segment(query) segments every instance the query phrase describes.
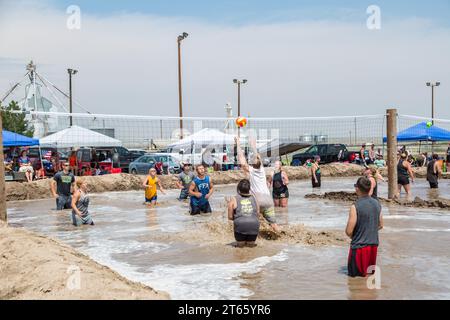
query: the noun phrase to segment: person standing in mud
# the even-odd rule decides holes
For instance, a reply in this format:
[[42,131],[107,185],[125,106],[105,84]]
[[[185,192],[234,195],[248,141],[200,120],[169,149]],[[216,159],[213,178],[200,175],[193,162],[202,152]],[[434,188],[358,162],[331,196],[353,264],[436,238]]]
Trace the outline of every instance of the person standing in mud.
[[427,181],[429,182],[431,190],[432,189],[437,189],[438,187],[438,181],[439,177],[442,173],[442,170],[440,165],[439,164],[438,159],[439,161],[439,157],[437,154],[433,154],[432,157],[432,161],[429,162],[427,166]]
[[178,200],[182,201],[187,199],[189,195],[189,187],[195,177],[195,173],[191,171],[191,167],[190,164],[186,163],[183,166],[183,170],[179,175],[178,181],[176,183],[178,188],[181,190],[180,193]]
[[274,172],[269,181],[269,185],[271,185],[273,189],[272,190],[272,195],[275,207],[287,207],[288,205],[289,192],[288,188],[289,180],[286,172],[283,170],[281,161],[275,161],[275,168]]
[[407,160],[408,155],[405,153],[400,154],[400,159],[397,166],[398,176],[398,194],[397,196],[399,197],[401,192],[402,186],[409,197],[411,193],[410,179],[411,177],[411,182],[414,182],[414,174],[412,170],[412,166],[411,165]]
[[351,206],[348,220],[345,232],[351,241],[348,259],[348,275],[351,277],[366,277],[371,266],[376,266],[377,252],[379,244],[379,232],[383,227],[383,221],[380,202],[369,196],[372,185],[370,180],[366,177],[360,177],[355,185],[355,189],[358,199],[355,204]]
[[258,236],[260,224],[258,216],[259,207],[254,196],[250,194],[250,180],[244,179],[238,183],[237,190],[238,195],[236,197],[232,197],[228,203],[228,219],[234,222],[234,235],[237,242],[237,247],[242,247],[246,246],[253,247]]
[[196,168],[197,176],[193,180],[189,188],[190,202],[190,215],[197,215],[201,213],[211,213],[212,211],[209,201],[209,199],[213,193],[214,190],[212,181],[211,181],[210,177],[205,174],[205,167],[202,165],[197,165]]
[[252,150],[252,154],[249,165],[240,144],[240,138],[235,136],[235,142],[237,147],[238,157],[238,161],[244,173],[245,173],[249,176],[250,186],[250,190],[252,194],[256,199],[259,205],[260,211],[275,233],[279,233],[280,230],[276,222],[274,203],[270,193],[266,178],[265,171],[260,156],[257,151],[255,138],[250,140],[250,145]]
[[156,175],[157,175],[156,169],[155,168],[151,168],[150,170],[149,168],[149,174],[145,180],[143,184],[143,186],[145,189],[145,204],[147,204],[151,206],[155,206],[157,203],[157,187],[159,187],[160,191],[165,195],[165,191],[161,184],[160,180],[159,179]]
[[320,160],[321,160],[319,156],[315,156],[311,167],[310,168],[312,180],[312,187],[315,188],[320,188],[321,186],[321,177]]
[[371,187],[368,195],[375,199],[378,200],[378,182],[381,175],[379,173],[376,167],[372,166],[370,166],[365,170],[364,175],[370,180],[371,184]]
[[83,225],[95,225],[88,210],[89,204],[88,187],[86,181],[81,179],[77,179],[76,184],[77,188],[73,196],[71,204],[72,208],[72,221],[73,225],[78,226]]
[[51,190],[52,194],[56,200],[56,206],[57,210],[70,209],[72,200],[72,192],[74,188],[75,178],[73,174],[69,172],[69,163],[65,162],[62,166],[63,170],[55,174],[51,183]]

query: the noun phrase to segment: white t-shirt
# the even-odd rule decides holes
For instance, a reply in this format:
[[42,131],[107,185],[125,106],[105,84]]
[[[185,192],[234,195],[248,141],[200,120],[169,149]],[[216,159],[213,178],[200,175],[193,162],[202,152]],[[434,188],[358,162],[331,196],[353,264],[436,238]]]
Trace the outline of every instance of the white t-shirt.
[[259,169],[256,169],[249,165],[249,172],[250,188],[253,195],[259,194],[268,195],[270,196],[270,192],[268,186],[267,186],[265,170],[262,164]]

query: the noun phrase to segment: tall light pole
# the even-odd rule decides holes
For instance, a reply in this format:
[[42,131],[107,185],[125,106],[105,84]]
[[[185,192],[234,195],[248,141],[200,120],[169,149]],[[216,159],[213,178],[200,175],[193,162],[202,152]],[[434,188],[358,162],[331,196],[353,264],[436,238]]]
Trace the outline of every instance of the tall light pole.
[[432,89],[432,107],[431,111],[432,123],[434,126],[435,111],[434,113],[435,96],[434,91],[435,87],[441,86],[439,85],[442,83],[438,82],[427,82],[426,85]]
[[181,69],[181,43],[184,39],[188,37],[188,33],[184,32],[182,34],[178,36],[177,40],[178,46],[178,79],[179,99],[179,107],[180,127],[180,139],[184,138],[183,137],[183,123],[182,116],[183,118],[182,101],[182,90]]
[[72,111],[73,113],[72,104],[72,75],[75,75],[78,71],[74,69],[69,69],[71,68],[67,69],[69,76],[69,105],[70,119],[69,117],[70,123],[70,127],[71,127],[73,123],[72,118]]
[[234,79],[233,81],[236,85],[237,83],[238,91],[238,117],[242,116],[241,115],[240,100],[240,96],[241,84],[243,84],[247,83],[248,80],[244,79],[242,80]]

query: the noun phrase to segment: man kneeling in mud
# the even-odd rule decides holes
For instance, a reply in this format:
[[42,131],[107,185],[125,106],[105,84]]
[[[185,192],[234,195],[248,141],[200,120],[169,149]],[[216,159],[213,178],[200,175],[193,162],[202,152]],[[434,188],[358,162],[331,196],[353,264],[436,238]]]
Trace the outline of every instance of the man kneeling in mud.
[[258,216],[259,208],[254,196],[250,194],[250,183],[248,179],[243,179],[238,183],[237,190],[238,195],[236,197],[232,197],[228,203],[228,219],[234,221],[234,235],[237,242],[237,247],[243,247],[245,246],[254,247],[259,231],[260,224]]
[[257,151],[255,138],[250,140],[252,155],[250,159],[250,164],[247,162],[242,149],[241,149],[239,136],[235,140],[237,148],[238,160],[242,170],[249,175],[250,189],[251,194],[255,197],[261,212],[272,228],[274,232],[279,233],[280,229],[276,223],[274,206],[271,194],[268,187],[264,168],[260,156]]
[[351,277],[366,277],[368,272],[369,267],[376,265],[377,253],[379,242],[379,230],[383,228],[383,220],[381,212],[381,206],[379,201],[368,195],[371,189],[371,181],[366,177],[361,177],[354,186],[358,195],[358,199],[355,204],[351,206],[349,217],[346,229],[346,233],[351,239],[351,246],[349,251],[348,264],[348,275]]

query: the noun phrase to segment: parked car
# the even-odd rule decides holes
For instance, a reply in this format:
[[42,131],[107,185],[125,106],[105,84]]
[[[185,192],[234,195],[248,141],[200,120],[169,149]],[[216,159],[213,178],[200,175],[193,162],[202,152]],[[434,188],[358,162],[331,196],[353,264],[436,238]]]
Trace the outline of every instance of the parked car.
[[77,150],[77,156],[79,164],[79,170],[84,166],[90,165],[95,162],[100,163],[104,162],[106,163],[111,162],[113,168],[118,168],[122,169],[122,172],[128,172],[129,164],[141,156],[139,153],[134,153],[123,147],[97,147],[95,148],[81,148]]
[[350,158],[354,158],[354,152],[349,152],[345,144],[319,144],[318,145],[314,145],[303,151],[294,155],[292,159],[291,166],[300,166],[304,164],[308,159],[312,159],[316,156],[320,156],[320,163],[324,164],[341,161],[348,161],[352,162]]
[[129,168],[129,172],[133,174],[147,174],[149,169],[155,167],[158,173],[158,174],[165,173],[169,172],[175,174],[181,172],[181,168],[180,163],[171,156],[167,154],[163,153],[147,153],[134,161],[130,164]]
[[148,152],[148,151],[141,149],[128,149],[131,153],[138,154],[142,156],[143,155],[147,154]]

